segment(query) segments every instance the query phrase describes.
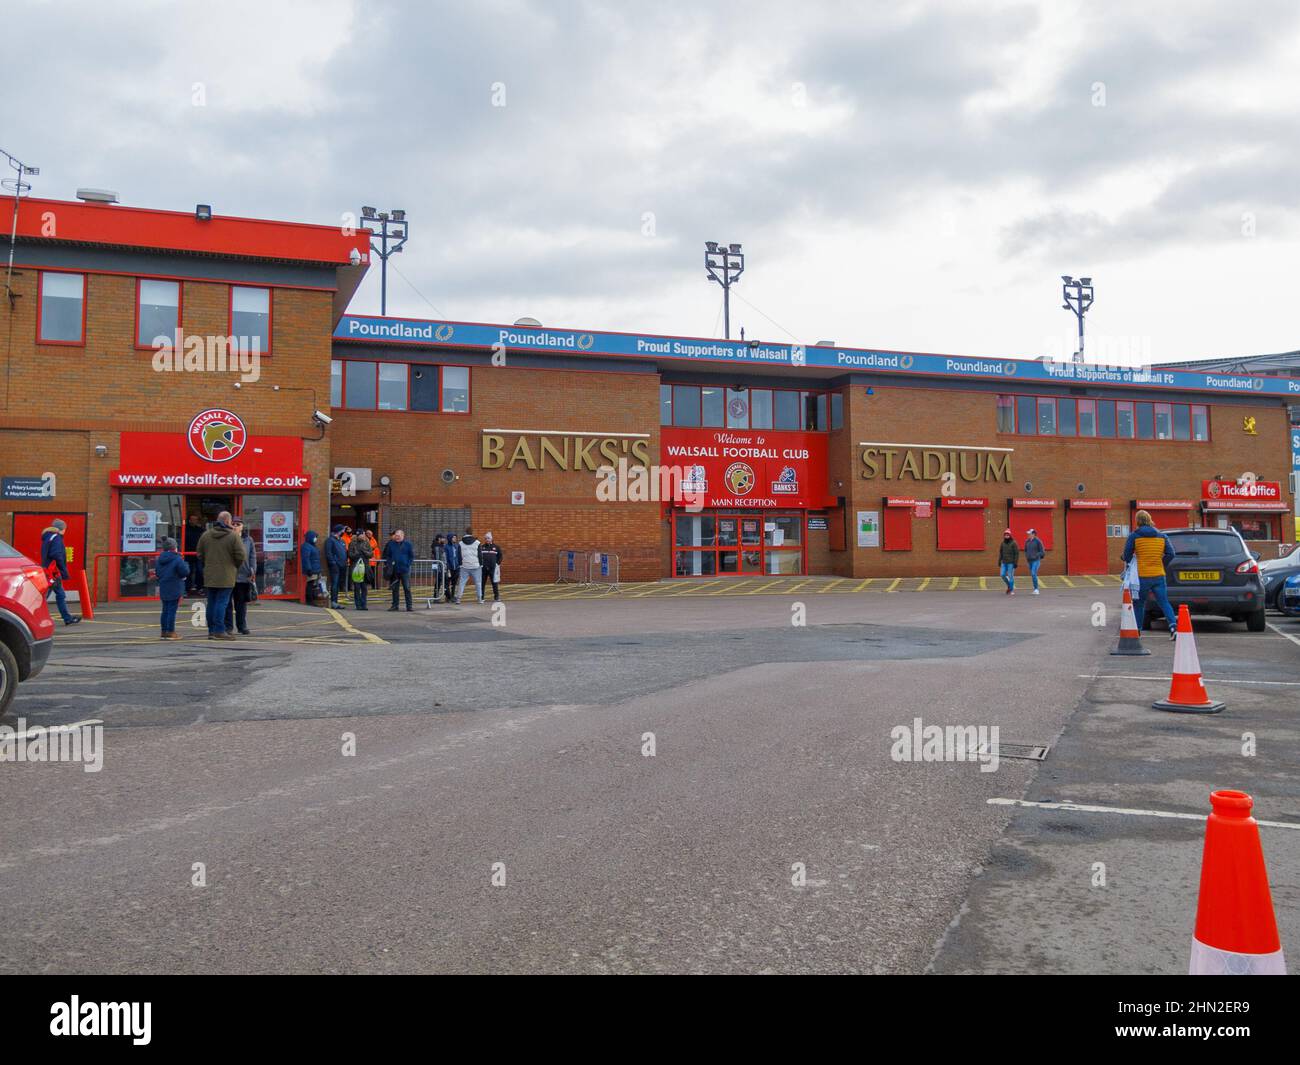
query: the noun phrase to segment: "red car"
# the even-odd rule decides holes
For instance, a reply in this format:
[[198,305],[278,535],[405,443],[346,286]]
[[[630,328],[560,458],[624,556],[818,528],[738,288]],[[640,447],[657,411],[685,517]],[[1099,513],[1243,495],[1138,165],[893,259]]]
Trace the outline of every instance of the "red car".
[[52,647],[54,627],[46,602],[49,582],[42,568],[0,540],[0,719],[5,716],[14,699],[18,684],[38,674],[47,662]]

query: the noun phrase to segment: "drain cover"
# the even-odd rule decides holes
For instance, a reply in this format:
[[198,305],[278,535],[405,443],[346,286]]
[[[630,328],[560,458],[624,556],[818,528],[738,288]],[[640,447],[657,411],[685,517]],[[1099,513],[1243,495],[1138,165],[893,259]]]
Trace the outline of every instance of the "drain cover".
[[[1031,745],[1007,743],[998,743],[997,748],[998,758],[1018,759],[1044,761],[1050,749],[1048,745]],[[988,743],[982,743],[977,751],[978,755],[986,755],[990,752]]]

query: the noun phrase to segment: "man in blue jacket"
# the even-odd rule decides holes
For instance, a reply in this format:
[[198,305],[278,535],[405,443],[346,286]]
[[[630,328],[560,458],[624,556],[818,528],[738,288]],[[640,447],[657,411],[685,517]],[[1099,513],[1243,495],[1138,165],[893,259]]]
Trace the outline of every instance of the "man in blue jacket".
[[347,547],[342,539],[343,525],[339,524],[334,526],[325,545],[325,561],[328,568],[329,580],[330,607],[340,610],[339,595],[347,568]]
[[66,626],[80,623],[81,618],[72,616],[69,612],[63,582],[69,579],[64,533],[66,529],[66,523],[61,519],[54,519],[42,533],[41,556],[41,563],[50,578],[51,589],[55,595],[57,608]]
[[160,618],[161,638],[169,640],[181,639],[175,628],[179,602],[185,591],[186,580],[190,573],[190,566],[177,551],[177,540],[167,537],[162,540],[163,549],[155,563],[159,597],[162,605]]
[[310,606],[313,602],[313,593],[315,585],[321,574],[321,558],[320,551],[317,545],[318,535],[316,531],[308,530],[305,535],[300,550],[300,566],[304,579],[304,590],[305,602]]
[[391,574],[389,578],[392,591],[392,604],[389,611],[399,610],[399,588],[404,590],[406,610],[410,613],[413,609],[412,595],[410,585],[410,573],[414,560],[413,546],[407,541],[403,530],[399,529],[394,531],[390,540],[386,543],[382,553],[382,558]]

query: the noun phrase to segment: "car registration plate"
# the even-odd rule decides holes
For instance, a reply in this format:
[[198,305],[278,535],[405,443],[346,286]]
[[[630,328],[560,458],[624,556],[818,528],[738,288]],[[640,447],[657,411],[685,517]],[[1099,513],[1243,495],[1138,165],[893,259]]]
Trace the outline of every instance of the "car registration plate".
[[1180,572],[1179,576],[1180,580],[1187,581],[1217,581],[1221,579],[1221,571],[1213,570],[1188,570]]

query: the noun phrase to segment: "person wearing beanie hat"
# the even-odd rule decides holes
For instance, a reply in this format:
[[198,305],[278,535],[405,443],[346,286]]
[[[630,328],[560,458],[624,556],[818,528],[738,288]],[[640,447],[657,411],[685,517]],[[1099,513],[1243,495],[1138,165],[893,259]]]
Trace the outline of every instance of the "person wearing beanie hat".
[[1034,528],[1030,528],[1024,547],[1025,557],[1033,584],[1032,595],[1039,595],[1038,571],[1045,554],[1045,547]]
[[340,609],[339,596],[344,581],[347,568],[347,548],[342,539],[344,528],[343,524],[335,524],[325,545],[324,555],[328,570],[330,603],[331,608]]
[[155,563],[155,570],[162,609],[160,619],[161,639],[170,640],[182,639],[175,631],[175,625],[179,602],[186,590],[186,581],[190,573],[190,566],[177,551],[177,540],[167,537],[162,540],[162,551]]
[[72,616],[68,609],[63,583],[70,578],[67,566],[67,555],[64,537],[67,525],[64,520],[57,518],[42,532],[41,547],[41,565],[46,571],[50,587],[48,591],[54,594],[58,610],[64,623],[69,626],[80,622],[82,618]]
[[1019,549],[1013,538],[1012,529],[1008,528],[1004,530],[1003,540],[999,546],[999,556],[1000,576],[1006,586],[1006,594],[1014,596],[1015,592],[1014,588],[1015,570],[1019,560]]

